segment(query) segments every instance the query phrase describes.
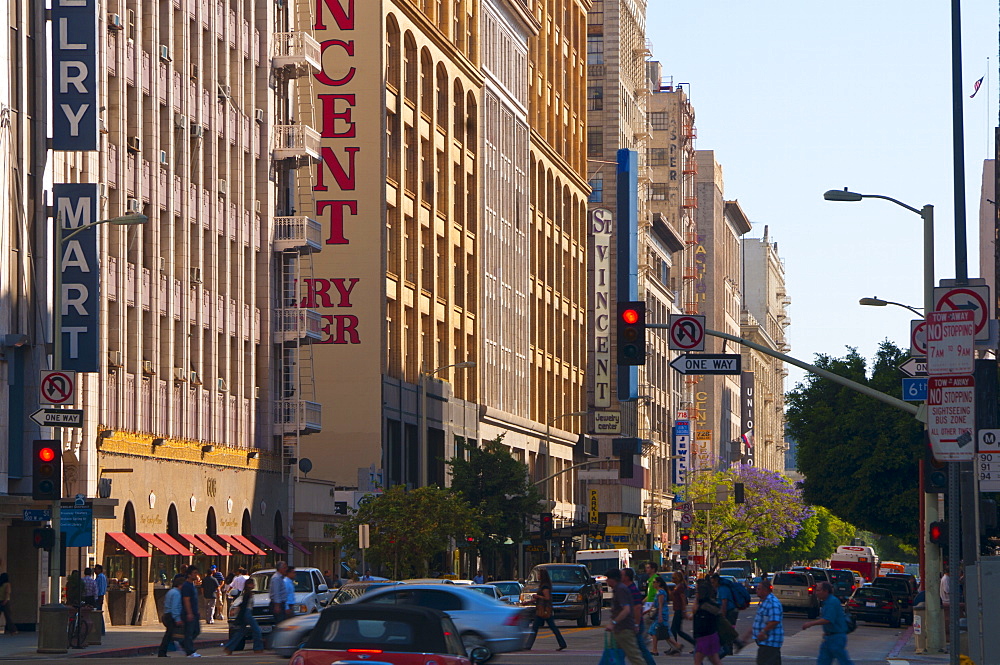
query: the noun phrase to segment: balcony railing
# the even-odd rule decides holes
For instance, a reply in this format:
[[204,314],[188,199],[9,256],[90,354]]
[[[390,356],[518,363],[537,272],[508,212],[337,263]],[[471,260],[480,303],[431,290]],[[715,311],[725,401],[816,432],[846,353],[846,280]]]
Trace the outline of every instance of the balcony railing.
[[298,76],[308,73],[310,69],[320,70],[321,50],[319,42],[307,33],[298,31],[274,33],[273,38],[272,63],[275,68],[282,69],[287,69],[288,73]]
[[322,407],[319,403],[293,399],[291,400],[280,400],[275,403],[275,416],[274,421],[276,434],[285,434],[297,431],[302,434],[317,433],[322,430]]
[[322,246],[322,225],[317,221],[304,216],[294,216],[290,217],[276,217],[274,224],[273,251],[297,250],[307,252],[319,251]]
[[286,308],[274,310],[274,330],[276,342],[291,343],[309,342],[321,340],[322,330],[323,319],[319,312],[311,309],[293,308]]
[[273,155],[275,159],[302,159],[307,158],[318,161],[320,152],[320,133],[313,128],[303,125],[275,125],[274,132]]

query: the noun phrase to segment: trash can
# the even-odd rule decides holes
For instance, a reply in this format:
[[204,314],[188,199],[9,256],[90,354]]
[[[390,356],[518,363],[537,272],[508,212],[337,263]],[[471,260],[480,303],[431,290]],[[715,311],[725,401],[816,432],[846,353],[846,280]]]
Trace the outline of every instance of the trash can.
[[924,629],[926,621],[926,607],[922,604],[914,609],[913,625],[915,641],[915,654],[922,654],[926,652],[926,633]]
[[102,636],[104,628],[104,620],[102,611],[95,608],[85,616],[90,625],[90,628],[87,635],[86,646],[102,645]]
[[69,648],[68,631],[68,624],[71,614],[75,611],[72,607],[58,603],[42,605],[39,609],[38,644],[37,653],[62,654],[67,653]]

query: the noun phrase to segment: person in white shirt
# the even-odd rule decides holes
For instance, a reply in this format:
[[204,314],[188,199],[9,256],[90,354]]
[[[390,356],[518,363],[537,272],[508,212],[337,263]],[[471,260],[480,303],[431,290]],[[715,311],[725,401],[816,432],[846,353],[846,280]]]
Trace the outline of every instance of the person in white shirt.
[[939,595],[943,611],[943,615],[946,641],[950,641],[950,577],[949,573],[945,572],[940,579]]

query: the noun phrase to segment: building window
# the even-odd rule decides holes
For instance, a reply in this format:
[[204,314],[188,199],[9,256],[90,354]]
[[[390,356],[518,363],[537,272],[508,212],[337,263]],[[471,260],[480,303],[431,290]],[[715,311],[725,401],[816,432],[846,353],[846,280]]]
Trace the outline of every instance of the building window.
[[648,115],[651,126],[653,130],[665,130],[669,128],[669,117],[667,112],[660,111],[648,113]]
[[603,110],[603,86],[587,86],[587,100],[588,104],[587,109],[589,111],[598,111]]
[[650,191],[650,200],[659,201],[665,201],[668,197],[668,183],[652,183]]
[[588,36],[587,48],[588,52],[587,61],[588,65],[603,64],[604,45],[602,34],[593,34]]
[[667,148],[650,148],[648,155],[648,166],[667,166],[669,162],[669,152]]
[[599,177],[589,181],[589,184],[592,190],[588,198],[588,202],[593,203],[599,203],[603,202],[603,178]]
[[603,155],[603,133],[601,127],[588,127],[588,157],[599,157]]

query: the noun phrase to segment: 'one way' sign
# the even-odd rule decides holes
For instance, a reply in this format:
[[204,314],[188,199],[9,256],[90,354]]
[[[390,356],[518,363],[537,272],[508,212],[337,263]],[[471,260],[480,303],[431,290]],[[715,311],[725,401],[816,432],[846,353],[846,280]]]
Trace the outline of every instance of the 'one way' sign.
[[671,367],[682,374],[717,375],[739,375],[741,371],[741,356],[737,354],[685,354],[677,357],[670,363]]

